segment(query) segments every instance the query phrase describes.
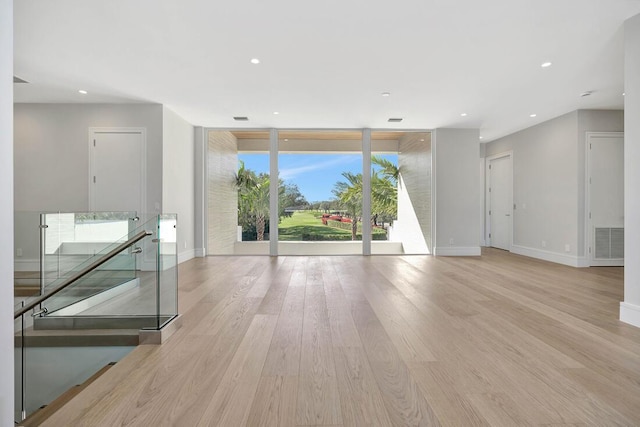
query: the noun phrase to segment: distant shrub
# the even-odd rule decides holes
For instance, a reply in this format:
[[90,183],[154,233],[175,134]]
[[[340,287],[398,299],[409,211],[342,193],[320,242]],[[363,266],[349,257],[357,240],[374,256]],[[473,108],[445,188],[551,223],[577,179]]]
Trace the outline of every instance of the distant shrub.
[[303,241],[351,241],[351,236],[347,234],[318,234],[302,233],[301,237]]

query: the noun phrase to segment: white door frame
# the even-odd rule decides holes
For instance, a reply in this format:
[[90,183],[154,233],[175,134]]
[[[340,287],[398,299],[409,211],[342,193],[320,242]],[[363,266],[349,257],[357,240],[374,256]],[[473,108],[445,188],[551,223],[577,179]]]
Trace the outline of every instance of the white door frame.
[[[507,151],[486,157],[485,162],[485,238],[486,246],[491,247],[491,218],[490,214],[491,208],[491,196],[490,192],[491,182],[491,172],[490,174],[491,161],[506,157],[511,160],[511,165],[510,176],[511,180],[510,197],[511,202],[513,205],[513,150]],[[512,213],[509,219],[509,228],[510,232],[509,247],[508,249],[511,253],[513,246],[513,218],[515,209],[512,209]]]
[[141,154],[141,163],[139,169],[139,174],[141,194],[141,199],[139,202],[140,210],[136,215],[141,216],[147,208],[146,203],[146,189],[147,143],[146,128],[142,127],[90,127],[88,131],[89,175],[88,174],[89,192],[89,211],[94,211],[95,205],[95,195],[93,189],[93,180],[95,164],[95,152],[93,149],[95,134],[122,133],[127,134],[136,133],[142,135]]
[[[590,180],[591,170],[590,172],[591,154],[590,145],[595,138],[624,138],[624,132],[601,132],[587,131],[585,139],[585,166],[584,187],[585,191],[584,226],[584,252],[586,260],[586,266],[591,266],[593,265],[604,266],[608,263],[604,260],[599,260],[596,265],[593,262],[592,254],[590,250],[593,238],[591,227],[590,214],[591,201]],[[620,265],[617,261],[613,260],[610,265]]]

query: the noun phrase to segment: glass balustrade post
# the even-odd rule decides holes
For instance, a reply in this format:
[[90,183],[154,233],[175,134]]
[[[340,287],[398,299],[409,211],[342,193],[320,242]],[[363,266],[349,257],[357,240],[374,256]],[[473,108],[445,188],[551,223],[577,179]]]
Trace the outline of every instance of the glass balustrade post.
[[157,241],[156,264],[156,329],[159,330],[160,328],[161,302],[160,286],[161,286],[162,261],[161,250],[162,246],[161,223],[161,216],[159,215],[155,218],[157,218]]
[[[21,420],[25,420],[26,416],[26,357],[25,334],[25,315],[20,316],[21,324],[20,344],[21,362],[21,367],[20,371],[21,379],[21,395],[20,393]],[[20,306],[24,307],[24,300]]]

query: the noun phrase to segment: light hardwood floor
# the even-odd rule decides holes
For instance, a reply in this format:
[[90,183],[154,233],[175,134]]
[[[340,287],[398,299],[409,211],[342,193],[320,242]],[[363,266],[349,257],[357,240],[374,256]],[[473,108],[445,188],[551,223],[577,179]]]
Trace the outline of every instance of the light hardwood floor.
[[213,257],[192,260],[180,265],[180,305],[184,326],[162,346],[140,346],[47,421],[47,425],[62,426],[244,426],[356,426],[406,426],[421,425],[486,426],[553,425],[640,426],[640,330],[617,321],[619,304],[623,297],[623,268],[575,269],[489,249],[480,257],[463,258],[418,256],[340,257]]

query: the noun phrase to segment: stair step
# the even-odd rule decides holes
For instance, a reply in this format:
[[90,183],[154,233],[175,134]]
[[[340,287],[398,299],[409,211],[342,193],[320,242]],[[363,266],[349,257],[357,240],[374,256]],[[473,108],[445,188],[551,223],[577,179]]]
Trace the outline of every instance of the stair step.
[[29,297],[36,296],[40,295],[40,285],[32,285],[16,284],[14,287],[14,297]]
[[[140,336],[140,329],[88,329],[72,330],[68,329],[62,330],[35,330],[28,328],[25,332],[25,343],[26,347],[87,347],[113,346],[135,346],[139,345]],[[15,344],[16,348],[21,347],[22,342],[22,338],[20,334],[15,334]]]
[[72,387],[49,404],[43,406],[20,423],[17,425],[25,427],[38,426],[42,424],[56,412],[88,386],[115,365],[115,362],[112,362],[102,368],[83,383]]
[[137,329],[135,330],[154,328],[159,324],[161,325],[170,320],[173,316],[164,315],[159,318],[154,315],[136,315],[100,316],[60,316],[52,315],[34,319],[34,330],[70,330],[93,329],[110,329],[114,330],[121,329]]

